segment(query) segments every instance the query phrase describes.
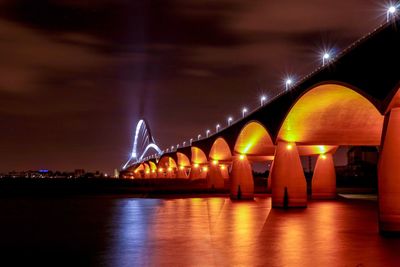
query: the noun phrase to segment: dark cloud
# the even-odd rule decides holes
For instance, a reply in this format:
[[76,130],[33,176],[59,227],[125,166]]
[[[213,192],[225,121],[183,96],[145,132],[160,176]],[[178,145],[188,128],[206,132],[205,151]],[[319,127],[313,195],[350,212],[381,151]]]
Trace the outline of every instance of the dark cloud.
[[340,50],[378,25],[379,2],[361,0],[333,1],[319,0],[297,1],[292,0],[256,1],[230,0],[85,0],[5,0],[0,3],[0,120],[3,129],[0,133],[0,151],[3,156],[0,165],[0,171],[43,168],[60,169],[83,168],[110,172],[112,168],[118,168],[126,160],[130,150],[135,123],[143,116],[150,121],[153,133],[162,146],[175,145],[189,139],[208,128],[213,129],[217,122],[224,123],[228,115],[239,116],[241,106],[255,107],[262,92],[272,97],[282,89],[281,79],[287,73],[295,73],[300,77],[320,64],[317,55],[322,47],[332,44]]

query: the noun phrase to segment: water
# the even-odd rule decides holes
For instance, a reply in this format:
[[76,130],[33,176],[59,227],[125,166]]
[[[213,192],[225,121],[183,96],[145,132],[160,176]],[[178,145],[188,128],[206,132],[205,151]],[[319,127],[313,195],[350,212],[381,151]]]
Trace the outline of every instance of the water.
[[95,197],[44,198],[4,198],[0,200],[0,266],[33,266],[38,264],[52,266],[400,266],[400,238],[384,238],[379,235],[377,225],[376,201],[366,200],[314,201],[309,203],[308,208],[288,211],[271,209],[271,198],[258,198],[254,201],[242,202],[233,202],[227,198],[218,197],[174,199],[139,199],[123,197]]

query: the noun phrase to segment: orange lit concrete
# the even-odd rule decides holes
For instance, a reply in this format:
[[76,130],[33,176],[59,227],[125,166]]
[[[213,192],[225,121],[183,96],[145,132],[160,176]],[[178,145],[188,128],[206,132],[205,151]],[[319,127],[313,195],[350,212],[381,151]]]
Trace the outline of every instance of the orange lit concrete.
[[179,152],[177,152],[177,164],[180,166],[190,167],[190,161],[188,157],[184,154]]
[[220,168],[222,176],[225,179],[229,179],[229,172],[228,165],[220,165]]
[[220,167],[218,164],[211,163],[210,165],[209,163],[209,169],[207,175],[207,184],[208,188],[212,188],[219,189],[224,188],[224,179],[221,172]]
[[150,161],[149,160],[149,164],[151,171],[150,178],[156,178],[157,176],[157,166],[154,162]]
[[190,173],[189,178],[193,180],[200,179],[202,175],[201,172],[201,167],[197,164],[192,164],[191,170]]
[[242,129],[236,141],[234,149],[237,154],[245,154],[249,156],[259,156],[274,155],[275,148],[270,136],[264,126],[257,122],[250,122]]
[[253,199],[254,195],[254,185],[251,165],[247,158],[248,157],[244,157],[235,156],[233,157],[232,166],[230,186],[230,195],[231,199]]
[[326,153],[328,154],[323,154],[319,155],[316,163],[312,179],[312,199],[332,199],[336,198],[336,177],[334,164],[333,157],[331,153]]
[[231,161],[232,154],[231,153],[229,146],[226,141],[222,138],[218,138],[214,143],[211,149],[209,154],[209,158],[212,160],[225,161]]
[[187,172],[187,168],[182,166],[181,165],[178,169],[177,174],[177,178],[188,178]]
[[383,123],[383,117],[371,102],[353,90],[340,85],[330,84],[325,84],[317,87],[309,91],[302,96],[292,108],[288,114],[278,134],[278,140],[283,140],[289,142],[295,142],[299,145],[304,144],[349,145],[380,145],[381,131]]
[[277,145],[273,168],[272,171],[272,207],[307,207],[307,199],[306,182],[302,166],[296,145],[293,143],[288,143],[279,141]]
[[378,182],[379,214],[379,228],[382,233],[391,232],[400,232],[400,108],[393,108],[387,115],[387,122],[385,126],[380,158],[378,169]]
[[267,192],[269,192],[269,194],[272,190],[272,171],[274,163],[274,161],[272,161],[270,166],[269,173],[267,180]]
[[196,147],[191,147],[191,154],[192,152],[191,158],[191,162],[195,164],[207,164],[207,158],[205,154],[200,148]]

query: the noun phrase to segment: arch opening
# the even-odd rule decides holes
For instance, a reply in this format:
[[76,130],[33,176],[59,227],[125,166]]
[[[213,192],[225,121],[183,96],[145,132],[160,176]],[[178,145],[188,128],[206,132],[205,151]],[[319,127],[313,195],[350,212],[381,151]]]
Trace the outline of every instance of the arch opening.
[[209,158],[212,160],[223,161],[230,161],[232,157],[232,154],[228,144],[222,137],[220,137],[216,139],[212,146],[209,154]]
[[367,145],[379,145],[380,141],[384,118],[373,104],[363,96],[352,89],[341,85],[333,84],[326,84],[315,87],[299,98],[287,115],[278,133],[278,140],[282,140],[286,142],[295,142],[301,145]]

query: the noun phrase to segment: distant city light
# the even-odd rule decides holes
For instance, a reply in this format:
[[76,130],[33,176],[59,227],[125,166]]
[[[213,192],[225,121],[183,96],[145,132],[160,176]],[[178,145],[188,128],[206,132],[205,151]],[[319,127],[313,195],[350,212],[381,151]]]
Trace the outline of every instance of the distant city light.
[[247,114],[248,109],[247,111],[247,108],[243,108],[242,111],[242,116],[244,119],[246,112]]

